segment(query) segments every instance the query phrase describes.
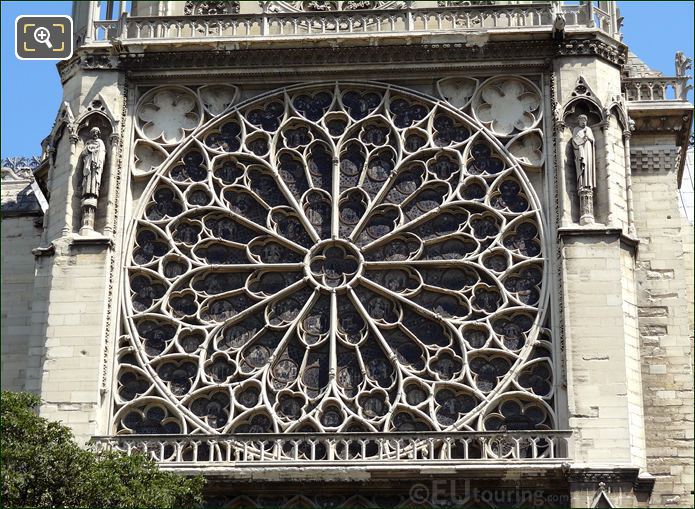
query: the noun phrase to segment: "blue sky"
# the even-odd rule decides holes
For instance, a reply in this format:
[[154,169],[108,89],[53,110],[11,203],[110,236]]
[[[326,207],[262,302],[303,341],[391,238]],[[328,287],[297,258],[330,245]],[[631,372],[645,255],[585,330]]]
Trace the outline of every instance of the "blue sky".
[[[59,1],[2,1],[0,35],[2,41],[1,72],[1,157],[39,154],[41,141],[49,132],[61,100],[61,86],[55,63],[50,61],[19,61],[14,54],[14,22],[17,15],[40,14],[71,14],[71,2]],[[651,67],[668,75],[674,75],[674,56],[676,51],[681,50],[688,56],[694,56],[693,43],[695,36],[693,31],[694,9],[693,1],[651,2],[620,1],[621,14],[625,17],[624,34],[626,43]]]

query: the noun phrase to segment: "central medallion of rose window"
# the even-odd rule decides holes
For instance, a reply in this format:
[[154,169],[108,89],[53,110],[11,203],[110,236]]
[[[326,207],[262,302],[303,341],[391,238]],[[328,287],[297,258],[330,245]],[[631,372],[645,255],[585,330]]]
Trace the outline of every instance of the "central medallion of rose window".
[[344,290],[350,285],[355,283],[362,267],[362,257],[357,248],[345,241],[339,240],[329,240],[320,243],[313,247],[307,255],[305,266],[308,274],[317,286],[328,290]]
[[[369,84],[331,84],[281,90],[220,114],[203,125],[200,116],[209,107],[183,86],[150,89],[138,104],[139,147],[179,143],[149,184],[131,234],[131,252],[125,271],[125,338],[120,351],[115,421],[117,433],[260,433],[290,431],[388,431],[476,429],[544,429],[552,426],[552,374],[548,336],[541,326],[544,264],[537,200],[517,162],[472,115],[404,90]],[[505,118],[505,135],[536,127],[540,116],[539,96],[531,84],[512,77],[509,82],[485,84],[470,104],[480,104],[480,118],[497,115],[486,101],[520,102],[519,119]],[[168,103],[178,105],[168,117],[156,113]],[[172,118],[185,128],[172,128]]]

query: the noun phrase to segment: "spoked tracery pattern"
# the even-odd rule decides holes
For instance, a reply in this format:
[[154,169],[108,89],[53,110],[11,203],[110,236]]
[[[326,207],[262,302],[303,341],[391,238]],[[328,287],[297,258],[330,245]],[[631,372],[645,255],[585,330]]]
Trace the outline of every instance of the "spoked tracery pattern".
[[152,180],[132,235],[132,248],[125,274],[127,335],[120,349],[116,421],[117,433],[255,433],[289,431],[390,431],[474,429],[547,429],[553,426],[552,407],[553,387],[549,336],[541,327],[544,271],[542,234],[537,201],[518,166],[492,133],[463,111],[403,90],[370,84],[343,84],[286,89],[215,117],[180,145]]

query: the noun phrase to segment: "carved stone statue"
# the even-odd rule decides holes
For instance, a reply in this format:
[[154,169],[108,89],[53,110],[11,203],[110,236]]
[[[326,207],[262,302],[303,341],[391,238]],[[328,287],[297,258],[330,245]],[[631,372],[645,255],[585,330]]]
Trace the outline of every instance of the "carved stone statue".
[[566,19],[564,13],[558,9],[555,13],[555,18],[552,31],[553,39],[557,41],[561,41],[565,37],[565,33]]
[[577,178],[577,186],[580,202],[580,224],[583,225],[594,223],[593,207],[593,191],[596,186],[595,147],[595,139],[591,127],[587,126],[588,120],[587,115],[579,115],[578,119],[579,125],[573,129],[572,140],[572,144],[574,155]]
[[675,56],[675,60],[676,76],[681,77],[685,76],[688,70],[692,69],[692,59],[686,56],[682,51],[678,51]]
[[94,235],[95,216],[106,153],[105,143],[99,138],[101,133],[99,127],[95,127],[90,130],[90,138],[86,143],[81,155],[83,176],[82,181],[82,222],[80,231],[80,235]]
[[553,37],[556,41],[560,41],[565,38],[565,25],[567,24],[567,20],[565,18],[565,13],[563,12],[559,2],[550,2],[550,8],[551,16],[556,19],[553,23]]

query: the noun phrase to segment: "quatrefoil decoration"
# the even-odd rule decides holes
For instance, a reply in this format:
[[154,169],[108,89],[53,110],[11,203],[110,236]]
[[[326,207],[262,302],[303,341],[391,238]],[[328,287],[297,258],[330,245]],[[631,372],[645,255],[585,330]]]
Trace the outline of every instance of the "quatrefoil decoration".
[[397,98],[391,101],[390,110],[393,114],[393,120],[395,125],[400,128],[404,128],[409,127],[413,124],[418,122],[426,117],[429,112],[428,108],[421,104],[413,103],[401,98]]
[[293,104],[298,111],[309,120],[316,121],[320,119],[327,110],[333,100],[332,95],[326,92],[320,92],[312,96],[304,94],[298,96],[294,99]]
[[139,311],[143,311],[151,307],[153,303],[164,295],[165,291],[165,286],[156,282],[153,282],[151,278],[143,275],[138,275],[133,278],[130,285],[133,292],[132,300],[134,308]]
[[160,402],[154,402],[148,405],[134,404],[118,414],[115,419],[120,430],[130,433],[145,434],[176,434],[182,431],[181,423],[176,418],[171,416],[169,408],[164,404]]
[[[152,202],[147,211],[147,219],[155,221],[175,217],[180,214],[183,208],[178,197],[171,187],[161,187],[152,195]],[[177,171],[175,168],[173,171]]]
[[266,131],[274,131],[280,126],[280,119],[284,112],[284,105],[279,102],[272,102],[259,109],[252,109],[247,115],[248,121]]
[[[136,237],[136,246],[133,252],[133,259],[136,264],[143,265],[150,263],[150,262],[163,256],[169,249],[167,243],[161,240],[154,231],[147,229],[142,229]],[[132,288],[137,294],[138,288]]]
[[549,417],[547,410],[540,404],[535,404],[532,402],[523,402],[512,400],[506,400],[497,407],[496,411],[487,416],[486,421],[488,429],[502,431],[531,430],[548,429],[547,424]]
[[204,141],[205,145],[212,149],[227,152],[235,152],[241,147],[241,128],[237,122],[229,122],[221,125],[218,129],[207,135]]

